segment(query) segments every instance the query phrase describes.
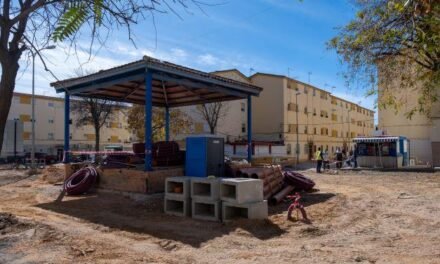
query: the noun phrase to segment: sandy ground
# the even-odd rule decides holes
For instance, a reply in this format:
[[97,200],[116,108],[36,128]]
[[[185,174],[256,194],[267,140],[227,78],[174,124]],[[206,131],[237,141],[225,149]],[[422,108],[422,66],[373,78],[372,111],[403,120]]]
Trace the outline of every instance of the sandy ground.
[[54,202],[60,193],[61,187],[43,181],[41,175],[27,178],[23,171],[0,170],[0,259],[0,263],[235,263],[440,263],[440,173],[343,172],[338,175],[317,175],[311,171],[305,173],[317,182],[318,192],[304,194],[304,203],[313,223],[286,221],[286,202],[270,209],[270,218],[265,221],[254,221],[244,220],[227,224],[196,221],[191,219],[167,216],[162,213],[162,196],[156,195],[135,201],[120,195],[103,192],[96,192],[80,197],[64,197],[61,202]]

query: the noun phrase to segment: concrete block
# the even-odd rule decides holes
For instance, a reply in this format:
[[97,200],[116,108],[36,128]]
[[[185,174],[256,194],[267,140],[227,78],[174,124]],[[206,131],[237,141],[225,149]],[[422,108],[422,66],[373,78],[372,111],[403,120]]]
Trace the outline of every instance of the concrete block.
[[264,200],[263,193],[263,181],[258,179],[242,178],[232,178],[228,179],[222,179],[220,187],[220,197],[222,201],[230,202],[237,204],[245,203],[260,202]]
[[194,199],[209,201],[215,201],[219,200],[220,194],[220,186],[221,178],[210,178],[198,177],[195,177],[191,178],[191,198]]
[[249,219],[264,219],[268,218],[268,207],[267,200],[260,202],[250,203],[238,204],[226,202],[222,202],[222,217],[224,222],[242,218]]
[[165,189],[165,196],[170,198],[174,197],[175,198],[190,198],[190,187],[191,181],[190,183],[191,178],[189,177],[181,176],[183,177],[170,177],[166,178]]
[[191,216],[191,202],[190,198],[185,198],[181,199],[172,197],[165,197],[164,200],[164,211],[166,214],[184,217],[187,216]]
[[221,202],[219,201],[196,200],[195,200],[193,198],[192,203],[192,218],[201,220],[214,221],[221,221]]

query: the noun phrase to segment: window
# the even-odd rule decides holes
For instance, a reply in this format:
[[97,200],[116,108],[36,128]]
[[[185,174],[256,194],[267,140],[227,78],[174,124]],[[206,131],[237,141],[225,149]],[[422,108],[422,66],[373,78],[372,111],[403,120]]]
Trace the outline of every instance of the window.
[[327,100],[327,93],[323,91],[321,91],[320,94],[320,98],[326,100]]
[[54,133],[50,132],[49,134],[48,132],[48,140],[54,140]]
[[306,125],[304,128],[304,134],[308,134],[308,128]]
[[309,144],[307,143],[305,144],[304,145],[304,153],[308,153],[309,151]]
[[307,86],[304,86],[304,93],[307,94],[308,94],[308,90]]
[[332,121],[337,121],[337,115],[336,114],[332,114]]
[[315,136],[317,133],[317,128],[315,126],[314,131]]
[[306,114],[307,116],[308,112],[308,108],[306,107],[304,107],[304,114]]
[[19,97],[20,99],[20,103],[23,104],[31,104],[31,96],[23,95]]
[[23,132],[22,136],[23,140],[29,140],[31,135],[31,133],[29,132]]
[[48,122],[50,124],[54,124],[54,120],[53,119],[49,119]]
[[288,127],[288,132],[291,133],[298,133],[298,126],[295,124],[289,124]]
[[48,102],[48,107],[54,107],[55,106],[54,102]]
[[328,135],[328,129],[326,128],[321,128],[321,135]]
[[313,94],[313,96],[316,96],[316,90],[312,88]]
[[297,112],[298,110],[298,105],[293,103],[289,103],[288,106],[288,111],[293,111]]
[[245,110],[246,106],[244,102],[243,102],[239,105],[241,105],[241,112],[245,112]]
[[313,111],[313,115],[316,116],[316,108],[314,108]]
[[246,124],[244,123],[242,123],[242,125],[241,129],[242,133],[246,133]]
[[20,120],[20,121],[25,122],[31,122],[31,117],[32,116],[23,114],[19,116]]
[[332,137],[338,137],[338,131],[336,130],[332,130]]
[[96,138],[95,134],[84,134],[84,136],[88,141],[92,141],[96,139]]

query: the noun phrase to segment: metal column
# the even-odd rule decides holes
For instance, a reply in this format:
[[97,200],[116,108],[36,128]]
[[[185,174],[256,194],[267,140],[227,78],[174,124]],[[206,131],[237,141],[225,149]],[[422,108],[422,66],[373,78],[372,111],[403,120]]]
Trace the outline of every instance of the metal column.
[[170,123],[170,115],[169,108],[168,105],[165,109],[165,139],[168,143],[169,139],[169,135],[170,136],[169,132],[170,132],[169,130],[170,126],[169,121]]
[[66,92],[65,91],[64,112],[64,159],[63,157],[64,163],[69,163],[70,161],[69,153],[70,147],[70,95]]
[[147,69],[145,77],[145,164],[144,171],[152,171],[152,72]]
[[252,104],[251,95],[248,95],[247,102],[247,130],[248,152],[248,156],[247,158],[250,163],[252,159]]

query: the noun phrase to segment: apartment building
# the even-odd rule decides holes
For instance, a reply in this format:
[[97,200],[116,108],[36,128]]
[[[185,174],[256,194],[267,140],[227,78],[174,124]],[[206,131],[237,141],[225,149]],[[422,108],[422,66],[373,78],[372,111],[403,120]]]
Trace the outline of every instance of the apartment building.
[[[217,136],[224,137],[226,141],[232,142],[238,140],[247,139],[247,100],[236,100],[230,101],[222,102],[223,106],[221,115],[215,132]],[[197,109],[198,105],[179,108],[190,116],[193,124],[191,131],[192,134],[209,134],[210,130],[205,119],[202,118]],[[250,80],[246,76],[236,69],[220,71],[213,72],[216,75],[242,82],[250,84]],[[187,135],[177,135],[175,138],[182,140]]]
[[[64,99],[56,97],[37,95],[35,97],[35,136],[36,152],[42,152],[55,155],[63,152],[64,133]],[[127,120],[126,109],[119,110],[114,118],[101,128],[101,149],[109,145],[124,145],[129,148],[133,137],[127,127]],[[31,132],[31,116],[32,111],[31,98],[31,94],[19,93],[14,93],[11,108],[8,116],[8,120],[20,120],[23,124],[23,131],[21,136],[23,140],[24,152],[30,152],[32,135]],[[94,149],[95,141],[95,133],[92,125],[88,125],[77,127],[76,122],[77,119],[75,113],[72,113],[70,141],[72,150],[90,150]]]
[[260,96],[253,101],[253,130],[256,140],[282,140],[286,145],[287,155],[296,156],[296,145],[298,140],[299,147],[298,151],[300,160],[306,160],[311,158],[318,147],[333,153],[339,148],[349,150],[351,146],[351,141],[354,137],[371,135],[374,129],[374,111],[360,106],[341,98],[334,96],[329,92],[305,83],[280,75],[261,73],[256,73],[249,78],[253,84],[264,88]]
[[387,64],[378,63],[379,96],[378,99],[379,104],[385,103],[390,93],[394,97],[396,101],[402,105],[398,110],[391,107],[380,107],[378,111],[378,128],[388,135],[399,136],[406,136],[410,141],[410,147],[409,151],[410,157],[417,164],[440,166],[440,102],[434,103],[431,107],[431,115],[427,116],[426,114],[417,112],[410,118],[405,114],[409,111],[417,107],[419,95],[417,85],[420,85],[414,82],[414,87],[408,87],[402,86],[399,82],[399,78],[395,78],[391,72],[384,68]]
[[[343,98],[339,98],[324,90],[281,75],[258,73],[248,77],[235,69],[230,70],[218,71],[215,74],[236,80],[253,84],[264,88],[259,97],[253,98],[252,115],[253,140],[262,141],[283,142],[286,147],[286,156],[296,157],[295,147],[298,134],[299,152],[300,160],[309,160],[317,148],[327,149],[330,153],[334,153],[337,147],[348,150],[351,146],[351,139],[358,136],[370,136],[374,129],[374,111],[360,106]],[[221,120],[215,133],[232,141],[239,139],[246,139],[247,127],[247,104],[245,100],[227,102],[228,112]],[[194,133],[210,133],[205,121],[196,114],[193,106],[191,111],[185,110],[193,119]]]

